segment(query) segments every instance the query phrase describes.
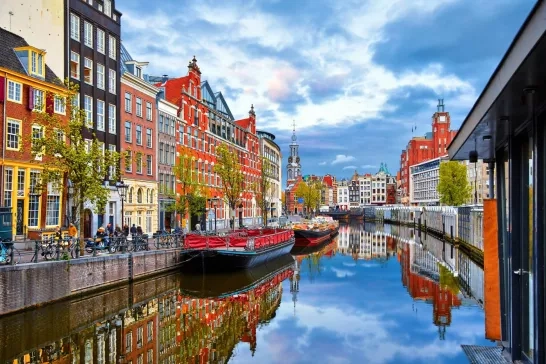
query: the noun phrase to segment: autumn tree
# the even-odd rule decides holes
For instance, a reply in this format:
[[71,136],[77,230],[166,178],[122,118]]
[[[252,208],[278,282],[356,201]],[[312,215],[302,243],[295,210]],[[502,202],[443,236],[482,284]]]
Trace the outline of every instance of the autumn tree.
[[[97,139],[85,111],[77,107],[78,88],[76,84],[66,82],[68,96],[47,94],[45,99],[56,100],[65,110],[67,116],[60,115],[44,108],[44,111],[36,111],[33,122],[43,127],[40,132],[35,131],[29,136],[33,158],[32,162],[38,164],[41,168],[40,179],[37,183],[37,188],[44,190],[48,188],[48,184],[56,188],[62,188],[69,180],[73,189],[73,202],[79,217],[80,243],[80,254],[83,255],[84,249],[83,231],[85,202],[90,204],[96,213],[102,213],[109,199],[110,191],[104,184],[105,179],[116,180],[119,163],[119,154],[106,148],[104,144]],[[85,134],[90,135],[89,139],[84,138]]]
[[321,193],[322,187],[320,181],[301,181],[298,186],[295,193],[297,198],[303,198],[303,204],[307,211],[316,211],[319,207],[321,199]]
[[452,206],[459,206],[465,204],[471,196],[471,189],[467,177],[467,169],[465,165],[455,161],[448,161],[440,163],[439,174],[439,182],[437,188],[437,190],[440,196],[440,202],[445,205]]
[[198,180],[198,173],[195,165],[196,161],[186,146],[179,150],[179,157],[176,164],[173,169],[174,174],[177,181],[178,190],[171,190],[163,186],[163,193],[171,198],[174,202],[166,207],[167,212],[175,212],[185,219],[186,215],[197,215],[202,212],[203,207],[206,203],[206,197],[204,197],[205,189],[205,185]]
[[273,172],[273,166],[269,159],[262,157],[261,160],[260,176],[258,181],[255,185],[253,190],[254,190],[256,197],[256,202],[259,207],[261,211],[262,218],[265,226],[267,226],[268,216],[270,205],[273,195],[273,191],[272,178],[274,177]]
[[[216,147],[216,155],[217,153],[216,163],[214,166],[214,170],[221,179],[221,186],[224,200],[228,205],[231,211],[231,219],[235,218],[235,211],[237,204],[241,199],[241,195],[244,190],[244,176],[237,153],[231,149],[224,143]],[[234,221],[232,220],[232,226],[235,226]]]

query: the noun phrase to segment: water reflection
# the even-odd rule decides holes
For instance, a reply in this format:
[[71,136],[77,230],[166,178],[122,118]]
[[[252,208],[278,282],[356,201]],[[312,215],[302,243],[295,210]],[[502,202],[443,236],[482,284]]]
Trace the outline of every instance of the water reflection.
[[317,249],[285,257],[259,269],[235,275],[195,276],[169,274],[82,299],[58,303],[0,319],[0,363],[325,363],[334,362],[375,363],[465,363],[466,359],[460,348],[461,344],[488,344],[484,338],[483,291],[483,270],[455,248],[429,236],[417,235],[409,228],[385,225],[349,225],[341,227],[337,239]]

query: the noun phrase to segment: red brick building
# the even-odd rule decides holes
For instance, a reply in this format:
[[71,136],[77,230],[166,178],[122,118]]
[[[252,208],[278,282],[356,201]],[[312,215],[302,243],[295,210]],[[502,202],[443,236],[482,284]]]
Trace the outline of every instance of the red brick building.
[[[156,83],[157,87],[164,91],[166,100],[178,106],[181,121],[177,127],[179,137],[177,145],[179,154],[190,153],[194,164],[194,169],[198,182],[206,187],[206,198],[223,197],[220,178],[214,171],[214,166],[216,162],[216,147],[225,143],[237,153],[244,173],[246,177],[245,182],[246,190],[242,194],[237,214],[242,214],[243,223],[247,225],[258,224],[261,214],[250,186],[258,181],[260,177],[259,139],[256,132],[256,114],[252,105],[247,118],[235,119],[230,110],[221,92],[214,92],[208,82],[201,79],[201,72],[194,57],[189,63],[187,76],[172,78]],[[216,209],[216,221],[219,228],[227,226],[229,215],[228,206],[222,199]]]
[[[149,63],[134,61],[123,45],[121,46],[122,72],[120,90],[120,94],[123,99],[121,112],[122,124],[120,132],[122,160],[120,173],[125,183],[129,185],[125,202],[123,223],[130,227],[134,224],[141,227],[144,233],[151,234],[157,230],[157,195],[158,191],[157,174],[157,151],[164,152],[161,148],[157,149],[157,124],[156,95],[160,90],[144,80],[143,75],[143,68]],[[161,154],[159,158],[165,158]],[[115,222],[116,225],[122,222]]]
[[402,203],[409,204],[410,166],[432,159],[434,159],[447,154],[447,148],[458,131],[450,129],[450,113],[445,111],[445,106],[443,103],[443,99],[439,99],[437,110],[432,117],[432,132],[428,132],[422,137],[413,137],[408,143],[405,150],[402,150],[400,160],[400,182],[402,198]]
[[36,122],[36,112],[45,112],[65,120],[70,110],[66,110],[65,97],[67,91],[54,73],[47,65],[47,52],[29,45],[23,38],[0,28],[0,118],[4,123],[4,127],[0,128],[0,137],[2,141],[3,157],[1,176],[1,202],[3,207],[11,207],[13,214],[12,232],[13,236],[27,235],[32,239],[38,238],[39,231],[53,232],[56,226],[66,225],[66,189],[49,187],[43,192],[35,188],[40,176],[42,157],[31,155],[31,141],[30,137],[59,137],[59,134]]

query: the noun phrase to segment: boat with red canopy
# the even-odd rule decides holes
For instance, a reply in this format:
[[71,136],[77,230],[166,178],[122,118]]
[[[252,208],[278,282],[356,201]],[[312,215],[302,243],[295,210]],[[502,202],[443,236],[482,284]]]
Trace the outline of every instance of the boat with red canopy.
[[196,234],[187,234],[184,240],[184,250],[181,254],[182,269],[197,272],[233,271],[251,268],[274,259],[290,252],[295,242],[293,229],[276,229],[266,228],[264,229],[246,229],[233,231],[222,236],[208,236]]

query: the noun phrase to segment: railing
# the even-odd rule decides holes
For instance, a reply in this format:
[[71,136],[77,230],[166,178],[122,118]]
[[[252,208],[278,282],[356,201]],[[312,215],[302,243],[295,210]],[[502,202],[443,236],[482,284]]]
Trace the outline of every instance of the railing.
[[184,248],[193,250],[216,249],[237,249],[253,251],[280,244],[294,238],[293,230],[287,229],[250,229],[248,230],[236,230],[224,236],[210,236],[198,234],[191,234],[187,235],[184,241]]

